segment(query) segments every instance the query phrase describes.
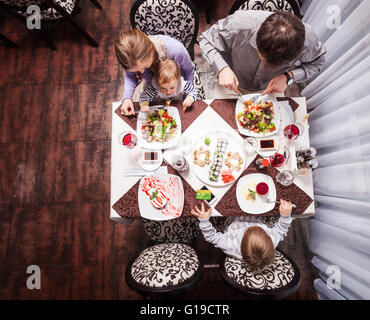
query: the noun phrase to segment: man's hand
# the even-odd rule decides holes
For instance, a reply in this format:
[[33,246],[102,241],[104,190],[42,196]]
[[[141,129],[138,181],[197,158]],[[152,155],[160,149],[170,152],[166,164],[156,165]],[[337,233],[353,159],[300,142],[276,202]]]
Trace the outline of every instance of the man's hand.
[[133,102],[131,99],[125,99],[122,103],[120,108],[121,112],[121,116],[122,115],[126,116],[135,115],[135,112]]
[[183,111],[185,112],[187,108],[191,106],[194,102],[193,98],[191,96],[187,96],[185,100],[183,102]]
[[267,94],[284,93],[288,86],[287,83],[287,79],[285,75],[283,74],[274,78],[269,82],[268,86],[262,94],[263,95]]
[[235,74],[231,69],[231,68],[227,66],[220,71],[218,75],[219,81],[219,85],[235,92],[236,94],[238,91],[239,82]]
[[292,211],[292,203],[288,201],[286,201],[282,199],[280,199],[280,202],[279,211],[282,216],[290,216]]
[[196,205],[195,210],[195,211],[193,210],[191,211],[192,215],[193,215],[199,219],[200,220],[205,220],[209,218],[212,209],[210,208],[209,210],[205,211],[204,205],[202,202],[202,207],[200,211]]

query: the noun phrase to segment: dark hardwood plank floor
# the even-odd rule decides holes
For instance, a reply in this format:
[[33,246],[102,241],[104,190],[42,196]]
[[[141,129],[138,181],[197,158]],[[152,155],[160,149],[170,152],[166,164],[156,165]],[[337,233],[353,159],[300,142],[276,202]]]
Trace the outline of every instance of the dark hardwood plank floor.
[[[123,88],[123,74],[116,60],[113,48],[113,42],[119,31],[129,28],[129,11],[133,0],[100,0],[104,8],[101,12],[88,1],[81,1],[82,12],[77,18],[99,42],[99,48],[92,47],[67,24],[45,26],[54,34],[58,51],[51,51],[41,37],[28,32],[23,25],[10,16],[0,14],[0,31],[21,47],[13,50],[0,44],[0,272],[0,299],[140,299],[141,297],[127,288],[124,275],[127,262],[145,244],[146,240],[141,222],[137,220],[129,227],[109,220],[110,176],[111,102],[120,98]],[[307,244],[309,237],[308,220],[295,220],[286,239],[279,246],[296,260],[302,274],[302,283],[298,292],[288,299],[316,299],[312,282],[316,273],[310,263],[311,256]],[[190,290],[186,295],[186,299],[244,299],[223,285],[217,269],[206,269],[200,284]],[[37,264],[41,269],[41,290],[27,290],[27,266]],[[229,0],[212,3],[211,23],[226,16],[233,2]],[[207,263],[218,263],[219,251],[199,237],[198,242]],[[209,27],[205,20],[204,7],[200,6],[200,33]],[[197,47],[197,57],[201,58]]]

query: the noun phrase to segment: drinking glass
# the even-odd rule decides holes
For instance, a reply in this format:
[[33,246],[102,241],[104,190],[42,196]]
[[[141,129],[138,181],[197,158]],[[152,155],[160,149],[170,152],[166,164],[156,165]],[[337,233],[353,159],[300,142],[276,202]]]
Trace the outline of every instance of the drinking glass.
[[186,156],[187,155],[191,152],[192,145],[193,143],[192,139],[186,136],[181,135],[181,136],[178,143],[177,147],[182,154]]
[[289,186],[293,183],[294,179],[294,175],[291,171],[285,170],[284,170],[280,172],[276,175],[276,181],[280,183],[281,185],[285,186]]
[[285,158],[283,154],[279,153],[275,153],[274,155],[270,156],[270,163],[273,167],[278,168],[276,167],[281,167],[285,162]]
[[247,137],[243,142],[243,147],[245,151],[247,154],[251,154],[257,150],[257,140],[253,137]]
[[300,122],[297,121],[290,124],[286,125],[283,131],[284,136],[289,140],[295,140],[299,137],[304,133],[304,125]]
[[124,146],[130,149],[132,149],[136,146],[137,142],[137,138],[135,134],[131,132],[127,131],[126,131],[119,133],[119,143]]

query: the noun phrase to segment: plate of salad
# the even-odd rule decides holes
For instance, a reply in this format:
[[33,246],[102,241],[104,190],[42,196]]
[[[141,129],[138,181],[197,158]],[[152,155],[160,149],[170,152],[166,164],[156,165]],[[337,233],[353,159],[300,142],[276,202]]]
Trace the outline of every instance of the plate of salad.
[[245,102],[245,103],[238,99],[235,113],[237,126],[240,134],[255,137],[262,137],[274,135],[278,132],[280,123],[280,115],[277,106],[277,100],[272,96],[258,98],[254,101],[255,94],[241,96]]
[[[162,106],[153,106],[148,114],[140,112],[137,121],[137,133],[141,147],[149,149],[166,149],[177,145],[178,139],[181,134],[181,120],[177,108],[173,107],[163,108]],[[162,107],[162,109],[158,108]]]

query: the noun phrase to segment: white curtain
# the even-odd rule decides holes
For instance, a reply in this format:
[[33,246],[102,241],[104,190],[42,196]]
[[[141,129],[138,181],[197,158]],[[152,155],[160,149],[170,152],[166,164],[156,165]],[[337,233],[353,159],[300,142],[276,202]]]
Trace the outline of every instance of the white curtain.
[[316,207],[315,217],[310,221],[310,248],[314,255],[312,263],[318,270],[319,278],[313,281],[319,299],[370,299],[370,37],[369,0],[306,0],[302,8],[304,22],[310,24],[327,49],[327,62],[321,73],[304,88],[302,95],[306,97],[308,106],[311,144],[318,149],[319,168],[313,171]]

